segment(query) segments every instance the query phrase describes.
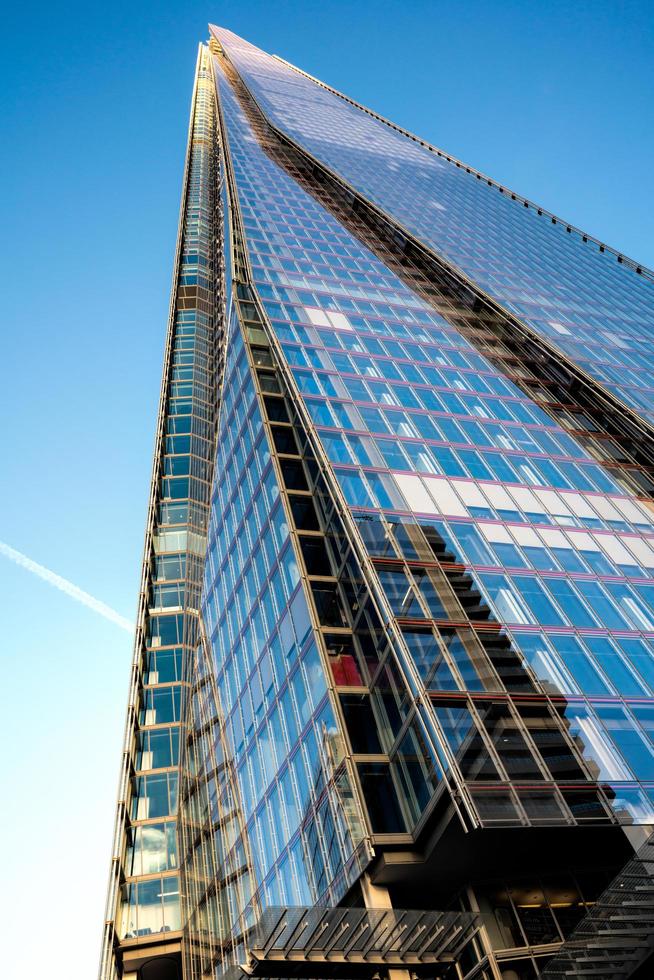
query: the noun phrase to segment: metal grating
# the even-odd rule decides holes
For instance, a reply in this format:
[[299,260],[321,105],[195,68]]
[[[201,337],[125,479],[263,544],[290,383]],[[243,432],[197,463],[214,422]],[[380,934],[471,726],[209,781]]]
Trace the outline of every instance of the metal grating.
[[474,913],[454,911],[428,911],[349,908],[291,907],[272,907],[265,910],[252,931],[246,944],[247,961],[233,971],[233,980],[238,976],[368,977],[382,968],[406,968],[419,975],[435,976],[438,967],[452,964],[479,927],[479,918]]
[[654,834],[652,834],[601,895],[596,904],[580,922],[554,958],[549,962],[542,975],[543,980],[576,980],[581,977],[590,980],[627,980],[654,952]]

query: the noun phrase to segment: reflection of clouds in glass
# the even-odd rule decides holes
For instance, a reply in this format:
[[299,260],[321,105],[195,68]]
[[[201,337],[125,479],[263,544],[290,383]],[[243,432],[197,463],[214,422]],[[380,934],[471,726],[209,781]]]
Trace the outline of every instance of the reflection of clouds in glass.
[[136,873],[149,874],[169,869],[168,851],[165,825],[151,825],[138,828],[138,849],[140,853],[141,870]]
[[158,852],[165,851],[165,835],[162,829],[155,827],[142,827],[142,846],[144,851],[151,852]]

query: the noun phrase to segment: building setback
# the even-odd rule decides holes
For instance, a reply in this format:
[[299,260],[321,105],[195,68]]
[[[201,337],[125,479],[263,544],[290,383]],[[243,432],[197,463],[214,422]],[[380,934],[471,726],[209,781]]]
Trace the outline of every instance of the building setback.
[[648,977],[653,900],[649,837],[654,819],[654,285],[650,271],[282,60],[213,25],[196,69],[101,963],[100,980],[204,980],[253,976],[326,980],[508,980]]

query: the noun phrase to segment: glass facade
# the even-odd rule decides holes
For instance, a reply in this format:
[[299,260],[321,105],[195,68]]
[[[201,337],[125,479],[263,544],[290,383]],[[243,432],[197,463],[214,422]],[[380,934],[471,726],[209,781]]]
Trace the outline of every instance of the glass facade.
[[[352,797],[338,726],[330,700],[276,474],[255,385],[254,365],[265,363],[264,348],[247,346],[242,334],[249,329],[236,311],[248,315],[247,302],[234,304],[225,386],[229,393],[222,404],[217,463],[219,475],[214,486],[203,610],[229,753],[233,761],[244,826],[231,845],[236,855],[247,849],[251,860],[235,910],[241,915],[265,905],[296,905],[340,898],[358,870],[357,851],[363,840],[361,822],[349,801]],[[260,370],[258,384],[275,375]],[[233,856],[229,850],[224,857],[228,864]]]
[[277,58],[272,57],[226,30],[217,28],[212,31],[271,123],[306,149],[469,277],[539,333],[584,367],[629,406],[651,421],[654,409],[653,360],[650,331],[654,309],[654,287],[651,276],[616,261],[616,256],[536,206],[524,206],[524,201],[488,179],[360,107]]
[[[403,909],[419,931],[442,933],[446,919],[420,920],[445,909],[465,942],[448,961],[451,977],[533,977],[598,898],[634,834],[654,823],[654,515],[649,440],[652,281],[648,273],[294,68],[213,26],[198,68],[150,518],[114,868],[102,976],[138,975],[150,958],[169,956],[188,979],[216,977],[239,965],[273,976],[256,942],[280,953],[273,926],[292,907],[296,945],[304,909]],[[314,959],[312,977],[333,977],[325,931]],[[642,441],[612,419],[610,398],[619,401],[631,426],[642,423]],[[397,940],[395,968],[413,961]],[[542,338],[546,361],[524,339]],[[316,912],[314,932],[334,928]],[[584,383],[568,385],[570,363]]]
[[198,618],[207,529],[209,494],[214,456],[221,327],[222,259],[214,250],[214,228],[220,221],[217,202],[218,166],[215,142],[215,107],[208,54],[201,48],[196,72],[169,327],[165,357],[134,652],[100,975],[111,979],[125,973],[125,956],[116,958],[116,949],[130,950],[152,939],[181,935],[179,807],[179,787],[186,730],[185,709],[198,633]]
[[[651,696],[654,616],[652,601],[652,516],[647,504],[625,494],[606,469],[483,357],[462,335],[409,288],[265,152],[222,68],[218,65],[221,106],[254,282],[294,383],[376,570],[388,611],[401,627],[405,658],[434,697],[456,692],[510,693],[528,686],[543,692],[543,701],[564,695],[566,727],[575,742],[584,731],[584,753],[598,779],[629,783],[619,795],[627,819],[651,817],[651,786],[636,787],[653,776],[651,748],[639,702]],[[441,744],[446,758],[473,729],[489,752],[483,782],[510,782],[509,771],[486,741],[491,732],[524,725],[512,715],[490,727],[477,715],[473,700],[455,710],[434,700],[436,717],[444,720]],[[523,671],[508,684],[481,652],[475,657],[455,626],[462,619],[503,624]],[[472,583],[472,605],[465,617],[430,544],[429,533],[442,541],[452,564],[462,566]],[[524,769],[515,768],[516,777],[554,782],[557,775],[524,743]],[[482,702],[483,717],[497,715],[491,700]],[[628,761],[621,732],[634,745]]]

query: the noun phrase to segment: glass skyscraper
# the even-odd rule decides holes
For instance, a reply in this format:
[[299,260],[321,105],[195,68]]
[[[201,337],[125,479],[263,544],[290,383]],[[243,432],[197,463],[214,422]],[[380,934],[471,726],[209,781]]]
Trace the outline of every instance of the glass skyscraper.
[[654,817],[654,286],[652,272],[287,63],[214,26],[198,54],[165,360],[100,973],[101,980],[205,980],[227,976],[484,980],[635,977],[654,946],[649,841]]

